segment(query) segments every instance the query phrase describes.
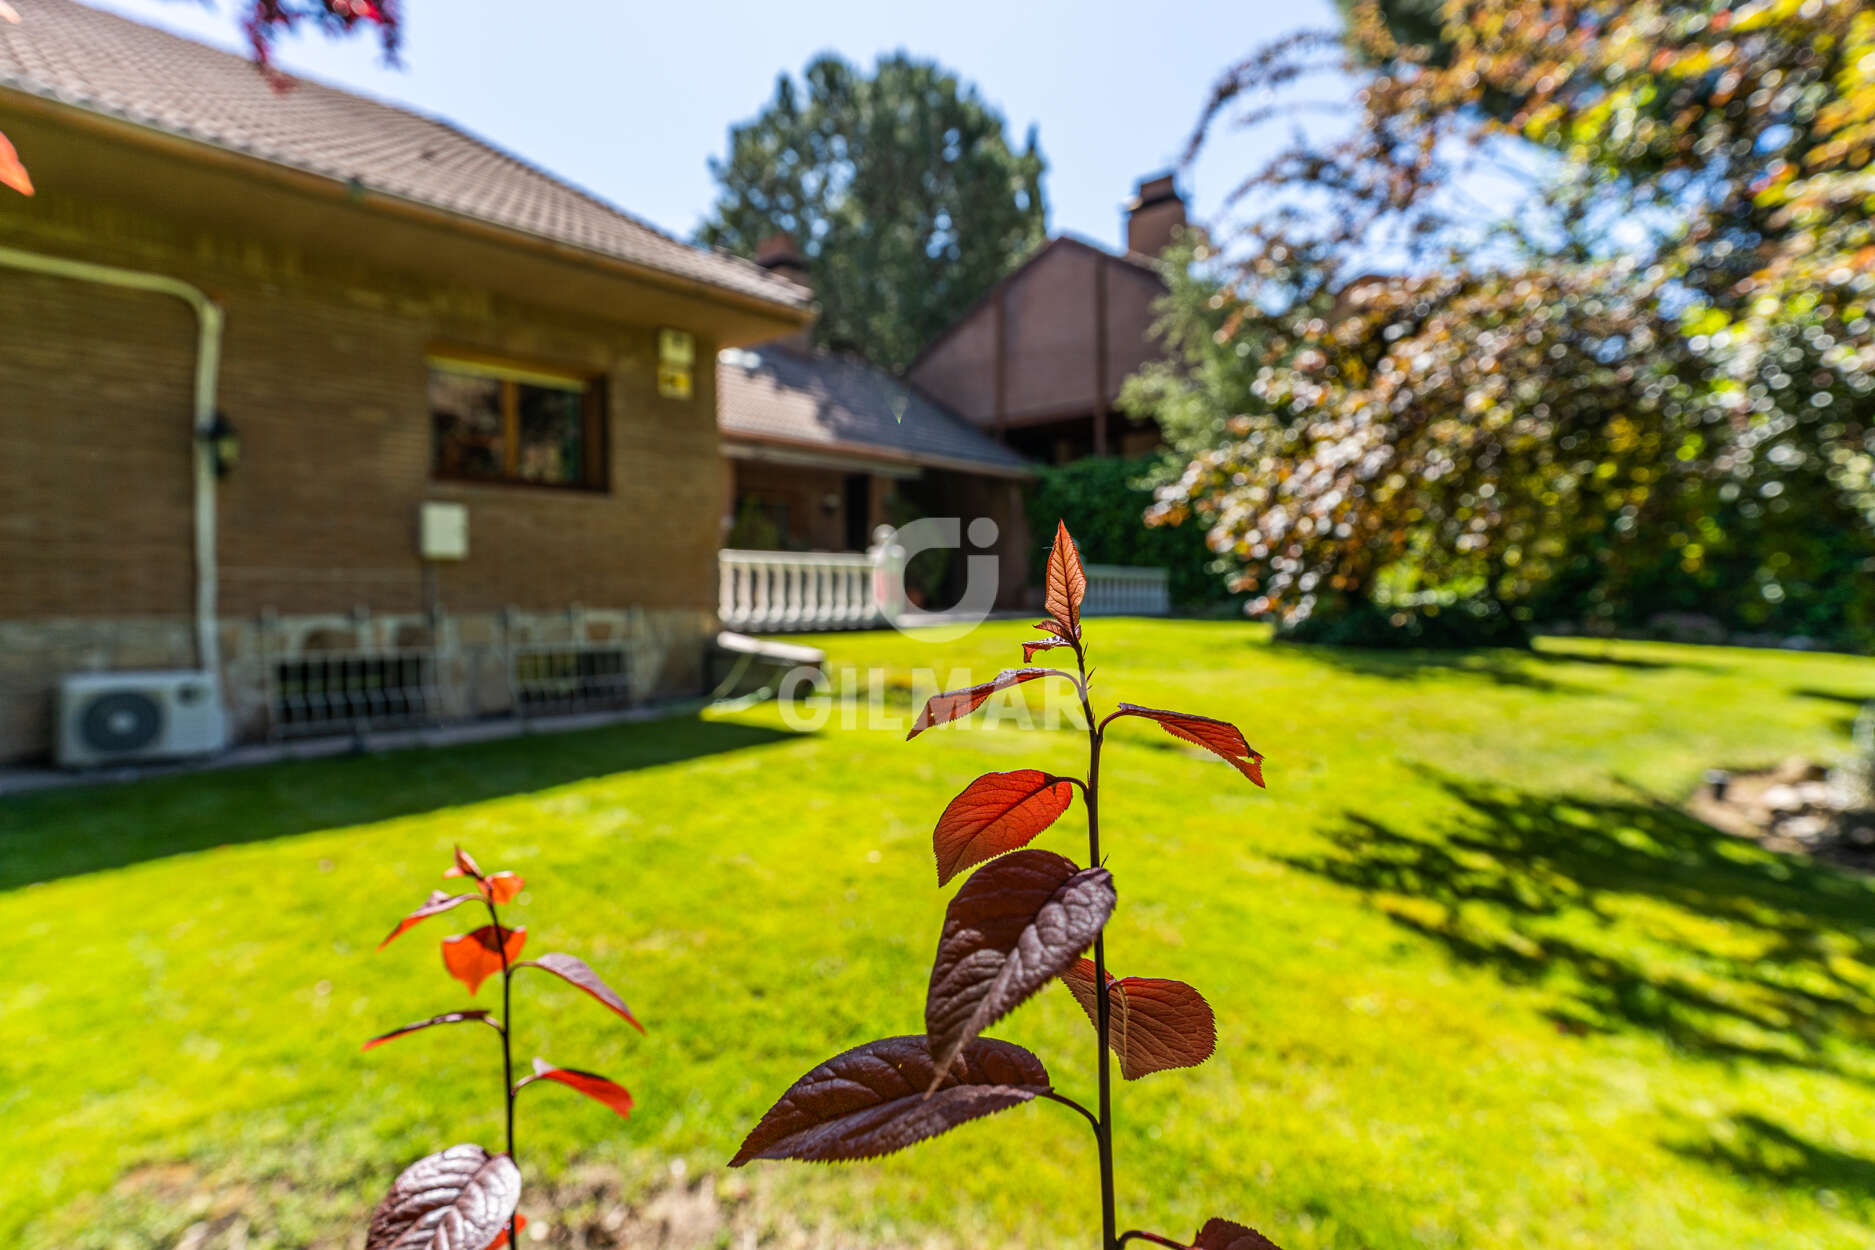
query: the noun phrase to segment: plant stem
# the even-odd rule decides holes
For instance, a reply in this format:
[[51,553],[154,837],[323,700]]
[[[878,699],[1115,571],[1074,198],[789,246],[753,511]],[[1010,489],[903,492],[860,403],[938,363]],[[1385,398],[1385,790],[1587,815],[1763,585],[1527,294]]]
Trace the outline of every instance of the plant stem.
[[1136,1238],[1175,1250],[1188,1250],[1183,1244],[1158,1234],[1142,1230],[1130,1230],[1120,1236],[1119,1241],[1122,1245],[1128,1240]]
[[1098,1135],[1098,1121],[1096,1116],[1084,1106],[1077,1101],[1056,1091],[1051,1090],[1039,1096],[1068,1107],[1086,1119]]
[[[1095,1125],[1099,1159],[1103,1229],[1102,1250],[1118,1250],[1113,1154],[1109,1033],[1110,999],[1104,959],[1104,931],[1094,941],[1097,1052],[1098,1056],[1098,1113]],[[1074,643],[1082,705],[1089,732],[1089,768],[1084,789],[1089,831],[1089,868],[1100,864],[1098,808],[1100,751],[1104,734],[1094,717],[1088,695],[1084,653],[1078,640]]]
[[[495,940],[502,970],[502,1000],[503,1084],[506,1126],[506,1154],[515,1163],[514,1116],[516,1096],[512,1073],[511,1020],[511,970],[506,953],[505,932],[501,924],[497,908],[492,899],[484,892],[484,900],[495,930]],[[520,1250],[518,1239],[518,1212],[511,1214],[508,1232],[508,1250]],[[487,889],[478,878],[478,888]]]

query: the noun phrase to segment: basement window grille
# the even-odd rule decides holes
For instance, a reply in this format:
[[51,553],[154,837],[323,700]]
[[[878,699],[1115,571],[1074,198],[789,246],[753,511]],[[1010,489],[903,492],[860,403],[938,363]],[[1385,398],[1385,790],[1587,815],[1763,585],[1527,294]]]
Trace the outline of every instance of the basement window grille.
[[429,651],[384,654],[333,653],[275,662],[272,710],[276,731],[292,734],[334,732],[356,727],[377,728],[408,726],[435,720],[435,659]]
[[632,703],[628,654],[625,647],[598,647],[575,645],[535,645],[516,648],[513,654],[512,680],[518,710],[525,716],[621,709]]

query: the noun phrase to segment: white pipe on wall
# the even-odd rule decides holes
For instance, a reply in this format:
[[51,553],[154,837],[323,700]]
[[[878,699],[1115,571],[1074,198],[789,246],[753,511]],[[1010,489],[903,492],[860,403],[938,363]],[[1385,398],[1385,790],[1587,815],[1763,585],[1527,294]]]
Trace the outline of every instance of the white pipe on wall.
[[102,265],[0,246],[0,266],[116,287],[168,295],[185,301],[195,313],[198,329],[190,438],[193,469],[195,589],[195,638],[198,666],[213,679],[219,676],[217,541],[216,530],[216,481],[213,452],[201,436],[214,419],[224,313],[201,289],[166,275]]

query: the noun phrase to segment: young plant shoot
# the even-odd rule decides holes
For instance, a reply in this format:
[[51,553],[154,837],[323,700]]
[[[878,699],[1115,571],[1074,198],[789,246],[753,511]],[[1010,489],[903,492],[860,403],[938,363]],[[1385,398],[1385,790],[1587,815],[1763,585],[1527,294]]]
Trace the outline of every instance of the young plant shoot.
[[424,904],[403,918],[379,945],[381,949],[421,921],[468,903],[481,902],[490,922],[468,933],[442,939],[441,954],[447,972],[474,996],[487,978],[501,975],[502,1010],[499,1018],[482,1009],[452,1011],[394,1029],[365,1042],[364,1051],[431,1026],[475,1022],[490,1027],[500,1036],[503,1102],[506,1128],[505,1151],[494,1155],[477,1144],[457,1145],[417,1161],[399,1175],[371,1217],[365,1250],[493,1250],[515,1244],[526,1219],[517,1212],[522,1180],[515,1159],[515,1103],[520,1090],[541,1080],[560,1083],[597,1101],[624,1117],[634,1105],[628,1090],[605,1077],[534,1058],[532,1074],[515,1081],[513,1070],[512,982],[523,968],[536,968],[571,983],[643,1032],[627,1005],[586,963],[571,955],[552,952],[524,962],[519,957],[526,941],[525,927],[505,928],[498,909],[521,893],[524,880],[510,871],[483,873],[474,859],[459,847],[444,877],[468,877],[475,889],[458,895],[435,890]]
[[[1062,1103],[1086,1119],[1096,1138],[1103,1250],[1115,1250],[1134,1239],[1183,1250],[1276,1250],[1262,1234],[1229,1220],[1210,1219],[1190,1243],[1143,1230],[1118,1231],[1115,1203],[1110,1055],[1117,1055],[1124,1080],[1203,1063],[1215,1049],[1213,1011],[1195,988],[1174,980],[1110,974],[1102,932],[1117,900],[1113,878],[1101,864],[1099,815],[1101,751],[1109,727],[1126,718],[1150,721],[1172,735],[1218,755],[1261,788],[1261,758],[1232,724],[1202,716],[1120,703],[1102,719],[1095,716],[1081,617],[1087,577],[1065,524],[1060,524],[1048,562],[1042,638],[1023,644],[1025,666],[1040,652],[1067,650],[1075,668],[1010,668],[988,682],[931,697],[907,737],[969,715],[998,691],[1049,677],[1072,684],[1088,729],[1086,777],[1061,777],[1030,769],[987,774],[970,783],[944,810],[934,829],[934,846],[939,886],[975,867],[948,907],[929,982],[923,1035],[888,1038],[856,1047],[814,1068],[791,1087],[748,1135],[731,1166],[757,1159],[854,1160],[889,1154],[986,1115],[1040,1098]],[[1041,1060],[1022,1047],[981,1035],[1011,1010],[1059,978],[1093,1022],[1098,1065],[1096,1108],[1056,1091]],[[1030,843],[1069,810],[1079,787],[1087,813],[1088,867]]]

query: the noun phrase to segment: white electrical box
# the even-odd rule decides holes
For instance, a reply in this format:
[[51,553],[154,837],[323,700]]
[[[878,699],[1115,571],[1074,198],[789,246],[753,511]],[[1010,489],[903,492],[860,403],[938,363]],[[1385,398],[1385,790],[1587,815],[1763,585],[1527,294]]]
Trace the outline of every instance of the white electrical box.
[[452,561],[466,559],[468,554],[468,510],[465,504],[447,502],[427,501],[420,505],[420,554],[423,559],[433,561]]

